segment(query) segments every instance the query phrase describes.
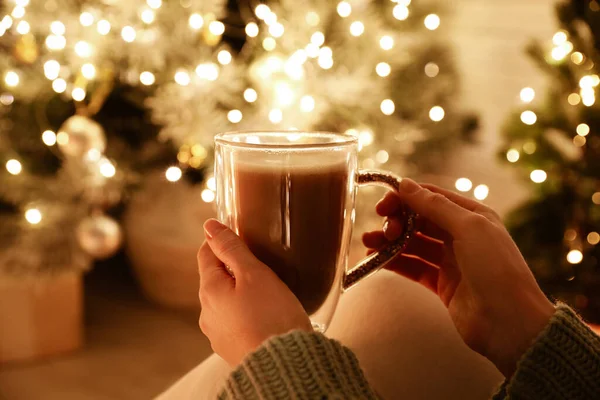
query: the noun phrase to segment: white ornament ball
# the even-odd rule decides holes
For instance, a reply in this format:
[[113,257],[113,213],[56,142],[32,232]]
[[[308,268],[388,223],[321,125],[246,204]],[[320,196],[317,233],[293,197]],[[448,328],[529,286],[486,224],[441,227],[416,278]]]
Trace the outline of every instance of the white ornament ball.
[[87,155],[90,150],[96,150],[99,154],[103,153],[106,147],[106,139],[104,131],[101,125],[86,116],[74,115],[66,120],[60,128],[57,135],[57,142],[60,149],[66,156],[78,158],[82,158]]
[[96,259],[103,259],[114,255],[119,248],[122,242],[122,232],[118,223],[113,219],[104,215],[95,215],[84,219],[79,225],[76,232],[77,239],[83,250]]

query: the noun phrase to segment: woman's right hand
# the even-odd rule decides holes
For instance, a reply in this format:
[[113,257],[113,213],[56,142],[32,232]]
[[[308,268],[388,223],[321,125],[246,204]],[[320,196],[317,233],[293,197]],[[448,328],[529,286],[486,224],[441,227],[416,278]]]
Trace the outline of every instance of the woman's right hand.
[[422,284],[435,292],[446,306],[459,333],[467,345],[493,362],[507,378],[512,375],[520,358],[547,324],[556,309],[540,289],[520,252],[496,213],[485,205],[452,192],[430,185],[421,186],[409,179],[402,179],[399,193],[389,192],[377,205],[377,213],[388,218],[383,230],[364,234],[363,241],[371,251],[384,247],[388,242],[397,238],[402,232],[400,217],[401,205],[405,204],[419,214],[417,228],[419,233],[410,241],[406,252],[387,264],[387,268]]

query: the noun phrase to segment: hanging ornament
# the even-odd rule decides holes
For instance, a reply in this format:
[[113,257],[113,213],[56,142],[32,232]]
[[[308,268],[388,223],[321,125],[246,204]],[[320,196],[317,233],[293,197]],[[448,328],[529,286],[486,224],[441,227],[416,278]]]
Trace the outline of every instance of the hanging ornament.
[[122,242],[122,233],[119,224],[113,219],[107,216],[101,215],[93,215],[83,220],[79,225],[76,232],[76,236],[80,245],[88,254],[97,259],[103,259],[114,255],[119,248]]
[[61,150],[66,156],[78,158],[84,158],[92,149],[98,154],[102,154],[106,147],[106,140],[104,131],[101,125],[86,116],[74,115],[66,120],[60,128],[57,137],[57,142]]
[[14,54],[15,58],[21,62],[28,64],[34,63],[37,59],[39,55],[39,51],[34,35],[30,34],[25,34],[20,37],[17,41],[14,48]]

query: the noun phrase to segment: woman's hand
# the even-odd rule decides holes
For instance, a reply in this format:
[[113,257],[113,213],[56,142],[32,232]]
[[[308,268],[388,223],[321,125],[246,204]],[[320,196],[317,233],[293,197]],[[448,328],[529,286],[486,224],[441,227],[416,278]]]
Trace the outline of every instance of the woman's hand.
[[202,308],[199,323],[201,329],[209,339],[213,350],[232,366],[239,364],[245,356],[271,336],[283,334],[296,329],[312,330],[312,326],[306,313],[298,300],[272,270],[258,260],[236,234],[216,220],[208,220],[204,226],[207,238],[198,253],[198,262],[200,277],[200,285],[199,296]]
[[548,322],[555,310],[552,304],[541,291],[521,254],[496,213],[485,205],[452,192],[430,185],[421,186],[408,178],[401,181],[399,193],[388,193],[377,206],[377,213],[387,218],[383,231],[370,232],[364,235],[363,242],[372,252],[398,237],[403,230],[399,217],[400,208],[404,203],[420,215],[417,225],[418,234],[410,241],[406,252],[392,261],[387,268],[422,284],[437,294],[448,309],[455,326],[467,345],[493,362],[506,377],[510,377],[515,370],[517,362]]

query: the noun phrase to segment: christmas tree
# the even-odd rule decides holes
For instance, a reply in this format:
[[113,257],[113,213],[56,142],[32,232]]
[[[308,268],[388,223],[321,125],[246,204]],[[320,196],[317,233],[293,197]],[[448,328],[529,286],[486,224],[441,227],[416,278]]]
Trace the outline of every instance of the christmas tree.
[[515,115],[508,120],[504,133],[505,143],[501,157],[516,167],[531,184],[536,194],[532,200],[514,212],[508,219],[511,232],[545,290],[553,296],[571,303],[592,320],[600,321],[600,167],[600,106],[596,100],[596,91],[600,82],[600,4],[595,0],[574,0],[557,4],[557,16],[561,28],[548,42],[532,44],[528,50],[530,56],[550,78],[551,85],[544,99],[538,100],[532,88],[524,88],[520,95],[523,104]]
[[456,108],[458,81],[443,35],[442,11],[429,2],[356,0],[338,2],[283,0],[266,4],[217,0],[130,0],[10,0],[2,4],[5,15],[0,21],[1,74],[0,159],[5,167],[0,173],[0,270],[16,274],[86,266],[92,258],[108,257],[118,249],[121,235],[118,223],[110,215],[127,201],[127,194],[157,167],[168,182],[191,176],[206,187],[201,198],[208,203],[214,200],[214,180],[210,176],[213,134],[228,130],[269,129],[329,130],[353,134],[360,138],[362,167],[383,167],[403,175],[430,172],[443,160],[443,151],[471,133],[475,120]]

